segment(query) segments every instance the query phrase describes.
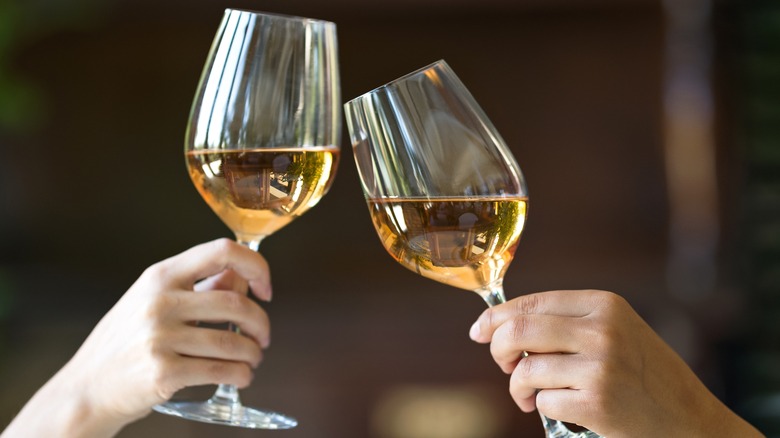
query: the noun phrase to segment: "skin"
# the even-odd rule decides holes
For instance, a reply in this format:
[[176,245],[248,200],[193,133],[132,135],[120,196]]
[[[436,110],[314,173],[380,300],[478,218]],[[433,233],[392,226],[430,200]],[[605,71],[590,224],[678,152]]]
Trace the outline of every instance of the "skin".
[[[72,359],[40,389],[3,433],[2,438],[37,436],[82,437],[114,436],[123,426],[148,414],[153,406],[169,399],[175,392],[187,386],[226,383],[247,387],[269,341],[269,322],[264,310],[245,296],[248,287],[263,301],[272,298],[267,262],[260,255],[229,240],[223,239],[201,245],[149,267],[113,308],[102,319]],[[523,296],[485,311],[474,324],[469,335],[477,342],[489,344],[494,360],[510,376],[510,393],[522,411],[530,412],[537,408],[548,417],[578,424],[607,437],[678,437],[719,436],[760,437],[764,436],[718,401],[674,351],[617,294],[601,291],[553,291]],[[195,321],[238,323],[243,335],[196,326]]]
[[510,376],[510,394],[521,410],[527,413],[537,409],[548,417],[580,425],[606,437],[681,437],[736,436],[748,438],[764,436],[723,404],[708,390],[687,365],[638,315],[625,300],[616,294],[604,291],[585,290],[581,291],[552,291],[522,296],[484,311],[471,328],[470,337],[478,343],[489,343],[492,356],[501,369]]
[[[266,313],[246,295],[248,288],[262,300],[271,300],[271,289],[268,265],[261,255],[227,239],[221,239],[197,246],[148,268],[97,325],[71,360],[37,392],[3,433],[2,438],[41,436],[78,437],[103,437],[115,435],[123,426],[148,414],[153,406],[169,399],[177,391],[188,386],[223,383],[246,387],[252,380],[253,370],[262,360],[262,349],[269,345],[269,323]],[[240,327],[241,335],[229,331],[196,326],[196,321],[215,322],[231,321]]]

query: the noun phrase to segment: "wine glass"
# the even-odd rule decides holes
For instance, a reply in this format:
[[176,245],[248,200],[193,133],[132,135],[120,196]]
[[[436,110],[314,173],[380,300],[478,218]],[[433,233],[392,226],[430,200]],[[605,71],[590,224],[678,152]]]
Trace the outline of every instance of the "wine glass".
[[[242,10],[227,9],[215,37],[195,96],[185,137],[186,165],[193,183],[206,202],[235,235],[238,242],[257,251],[261,241],[311,208],[325,195],[333,180],[338,162],[341,124],[339,71],[337,61],[336,25],[327,21]],[[251,428],[274,429],[290,428],[297,425],[296,419],[274,412],[267,412],[242,406],[236,386],[219,385],[213,397],[205,402],[168,402],[155,407],[156,411],[199,421]]]
[[[517,163],[500,135],[469,92],[445,61],[441,60],[346,102],[345,113],[358,171],[372,220],[384,247],[397,262],[420,275],[451,286],[477,292],[490,307],[504,302],[503,277],[514,255],[527,216],[528,196],[525,180]],[[572,432],[560,421],[541,416],[548,437],[599,437],[590,431]]]

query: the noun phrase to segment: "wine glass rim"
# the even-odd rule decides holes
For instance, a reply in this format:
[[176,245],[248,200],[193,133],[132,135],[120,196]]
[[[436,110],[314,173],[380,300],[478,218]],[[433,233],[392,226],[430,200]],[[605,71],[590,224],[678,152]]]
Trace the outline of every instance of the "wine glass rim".
[[344,106],[349,105],[358,100],[366,96],[373,94],[394,84],[416,75],[422,72],[430,69],[436,66],[443,66],[449,69],[451,69],[444,59],[440,59],[401,76],[360,95],[346,102]]
[[529,197],[527,192],[514,194],[510,193],[503,193],[483,195],[445,195],[435,196],[427,195],[407,196],[393,195],[371,196],[365,196],[366,200],[377,202],[392,202],[415,201],[459,200],[472,200],[476,199],[487,200],[523,200],[528,203]]
[[335,25],[335,23],[331,21],[322,19],[279,13],[255,10],[240,8],[226,8],[225,13],[232,12],[249,13],[253,14],[294,21],[302,21],[307,22],[322,23],[326,24]]

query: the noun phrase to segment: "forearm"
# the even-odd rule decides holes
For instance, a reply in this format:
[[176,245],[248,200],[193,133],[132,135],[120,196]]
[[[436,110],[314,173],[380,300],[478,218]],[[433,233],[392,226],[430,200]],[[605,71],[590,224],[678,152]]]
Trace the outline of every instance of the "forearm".
[[710,430],[708,436],[740,437],[743,438],[764,438],[766,436],[719,401],[717,401],[711,414],[711,421],[709,422]]
[[2,434],[0,438],[24,438],[34,436],[54,436],[66,438],[100,438],[113,436],[128,422],[103,413],[90,402],[82,387],[78,386],[79,379],[74,379],[71,371],[67,365],[53,377],[32,397]]
[[[666,393],[667,399],[656,393],[654,398],[666,407],[671,408],[659,421],[666,417],[674,420],[678,431],[685,431],[683,436],[700,437],[722,437],[760,438],[765,436],[746,421],[737,415],[714,394],[707,387],[692,370],[668,345],[664,345],[664,349],[655,356],[655,364],[660,366],[656,371],[660,372],[654,380],[661,383],[655,385],[657,389],[661,389]],[[671,430],[664,436],[676,436]],[[662,380],[670,377],[674,380]]]

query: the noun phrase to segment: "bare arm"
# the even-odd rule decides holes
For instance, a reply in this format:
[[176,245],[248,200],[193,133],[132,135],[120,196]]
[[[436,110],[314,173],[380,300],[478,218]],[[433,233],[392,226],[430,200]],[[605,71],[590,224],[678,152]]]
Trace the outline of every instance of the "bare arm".
[[[486,310],[473,325],[470,335],[476,342],[489,343],[494,359],[504,372],[510,375],[510,392],[520,409],[528,413],[536,408],[549,417],[581,425],[603,436],[614,437],[666,436],[671,437],[721,436],[762,437],[761,433],[730,410],[711,393],[677,354],[643,321],[623,298],[611,292],[589,291],[553,291],[522,296],[504,304]],[[532,353],[523,359],[523,351]]]
[[[97,325],[71,360],[37,392],[3,433],[2,438],[41,436],[76,437],[108,437],[117,433],[123,426],[148,414],[153,406],[167,400],[177,391],[187,386],[226,383],[244,387],[248,385],[269,341],[269,324],[265,312],[245,295],[249,286],[259,298],[269,300],[271,293],[268,267],[262,256],[226,238],[200,245],[148,268]],[[242,334],[196,326],[195,321],[230,321],[239,325]],[[196,285],[196,279],[210,278]]]

